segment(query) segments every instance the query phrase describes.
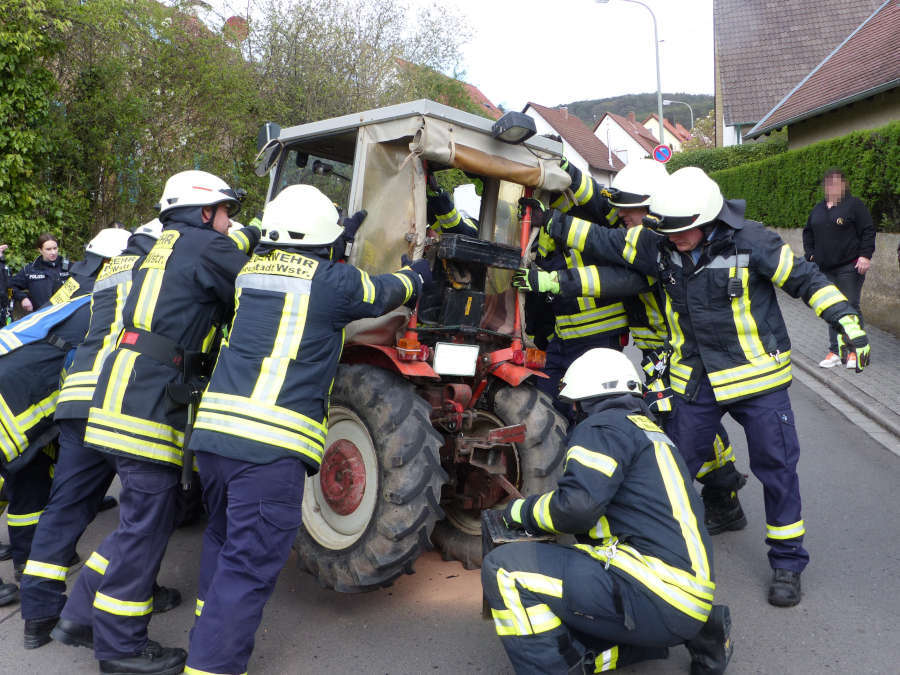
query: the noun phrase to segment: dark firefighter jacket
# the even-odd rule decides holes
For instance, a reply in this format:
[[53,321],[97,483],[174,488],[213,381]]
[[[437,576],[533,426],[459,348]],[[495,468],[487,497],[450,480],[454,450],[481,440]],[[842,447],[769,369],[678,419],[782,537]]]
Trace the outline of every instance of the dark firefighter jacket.
[[658,278],[665,293],[665,312],[670,331],[671,356],[669,373],[673,391],[689,399],[693,397],[702,376],[707,375],[718,402],[738,401],[789,386],[791,379],[790,341],[775,295],[774,284],[795,297],[802,297],[813,310],[828,323],[855,312],[842,294],[814,265],[798,257],[778,235],[760,223],[743,219],[744,201],[727,199],[717,221],[713,238],[704,241],[696,265],[689,253],[681,254],[663,236],[641,225],[624,231],[593,227],[583,220],[561,217],[558,233],[571,246],[582,251],[589,262],[624,263],[646,275]]
[[[163,232],[150,252],[132,272],[132,284],[123,309],[123,330],[117,347],[104,362],[96,385],[86,426],[85,443],[104,451],[146,461],[177,466],[182,464],[182,448],[189,406],[169,394],[186,383],[184,364],[193,361],[192,355],[207,354],[217,345],[219,327],[233,312],[234,279],[247,260],[247,254],[237,246],[234,239],[201,225],[200,210],[186,208],[167,217]],[[240,231],[251,236],[247,243],[255,245],[259,237],[259,229],[248,227]]]
[[372,277],[351,265],[335,263],[307,252],[275,248],[256,253],[238,274],[235,286],[236,313],[227,341],[223,342],[209,386],[203,395],[191,439],[191,448],[254,463],[269,463],[286,456],[303,460],[310,475],[316,473],[321,462],[327,430],[328,399],[342,349],[345,325],[355,319],[378,316],[403,304],[419,291],[420,277],[410,269]]
[[[587,341],[598,335],[616,335],[628,332],[628,321],[624,304],[620,298],[611,293],[600,300],[592,292],[574,297],[561,294],[552,300],[551,309],[555,317],[554,333],[556,338],[574,343],[581,340]],[[564,192],[552,202],[552,206],[563,212],[576,213],[593,222],[613,227],[617,226],[618,216],[607,200],[608,193],[588,175],[583,173],[573,165],[568,170],[573,180],[571,188],[572,196]],[[585,267],[581,252],[571,247],[552,252],[544,251],[539,244],[537,266],[547,271],[559,271],[561,281],[566,275],[566,271]],[[630,295],[648,286],[641,275],[626,270],[614,275],[618,283],[624,283],[622,295]],[[601,284],[602,280],[591,276],[584,279],[586,286],[591,287],[594,283]],[[630,278],[623,282],[620,277]]]
[[87,335],[77,350],[60,392],[54,419],[86,419],[100,371],[106,358],[114,349],[122,328],[123,308],[131,286],[133,269],[152,247],[155,242],[153,238],[143,235],[136,235],[129,239],[128,246],[121,255],[109,260],[100,271],[94,284],[90,307],[90,324]]
[[28,463],[33,455],[50,440],[54,413],[67,359],[85,336],[90,318],[89,295],[83,294],[69,302],[46,306],[42,309],[30,314],[0,331],[0,420],[2,427],[0,434],[0,462],[12,473]]
[[464,234],[475,237],[479,234],[477,222],[469,217],[464,217],[456,208],[450,195],[444,189],[435,194],[427,196],[427,221],[432,229],[440,233]]
[[715,589],[712,554],[708,533],[702,523],[702,507],[679,451],[661,429],[648,416],[643,400],[627,394],[595,403],[590,415],[573,429],[567,449],[563,475],[554,491],[516,501],[510,514],[530,532],[542,531],[579,535],[577,548],[629,581],[656,601],[660,600],[703,623],[710,611]]
[[25,298],[29,298],[35,310],[44,305],[50,298],[65,282],[69,277],[69,260],[61,256],[52,262],[45,261],[43,256],[38,256],[33,262],[26,265],[10,280],[10,287],[14,288],[13,295],[15,301],[20,301]]

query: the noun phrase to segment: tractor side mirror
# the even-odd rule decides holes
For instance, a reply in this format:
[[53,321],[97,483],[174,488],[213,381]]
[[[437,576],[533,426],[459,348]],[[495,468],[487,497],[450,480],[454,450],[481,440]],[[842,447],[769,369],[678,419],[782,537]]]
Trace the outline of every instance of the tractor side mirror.
[[278,138],[281,130],[280,125],[272,122],[266,122],[261,128],[258,134],[256,148],[258,153],[271,141]]

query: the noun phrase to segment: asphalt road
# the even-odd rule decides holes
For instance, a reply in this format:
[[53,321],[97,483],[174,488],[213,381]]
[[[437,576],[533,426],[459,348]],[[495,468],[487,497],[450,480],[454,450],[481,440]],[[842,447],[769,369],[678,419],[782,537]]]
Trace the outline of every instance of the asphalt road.
[[[800,472],[811,564],[803,576],[804,600],[796,609],[776,609],[765,600],[769,574],[763,541],[764,521],[761,486],[753,477],[741,494],[750,525],[743,531],[714,538],[719,601],[731,605],[735,651],[729,673],[818,674],[825,672],[864,673],[897,673],[900,660],[900,516],[900,461],[806,387],[795,382],[791,392],[803,449]],[[258,675],[338,673],[510,673],[510,668],[490,623],[480,618],[481,595],[479,574],[429,552],[416,563],[416,573],[379,592],[349,596],[321,590],[313,579],[299,572],[292,557],[265,612],[249,671]],[[27,653],[21,646],[23,624],[16,607],[0,608],[0,674],[97,673],[91,652],[54,643]],[[187,633],[193,619],[193,597],[201,527],[178,531],[171,540],[160,577],[161,583],[178,587],[187,599],[182,606],[151,621],[150,636],[166,645],[187,646]],[[675,648],[669,659],[624,669],[625,673],[687,673],[689,660],[684,648]],[[117,511],[101,514],[80,543],[79,551],[83,559],[114,525]],[[740,428],[726,418],[742,471],[747,471],[746,449]],[[10,562],[0,563],[0,576],[9,581],[12,575]]]

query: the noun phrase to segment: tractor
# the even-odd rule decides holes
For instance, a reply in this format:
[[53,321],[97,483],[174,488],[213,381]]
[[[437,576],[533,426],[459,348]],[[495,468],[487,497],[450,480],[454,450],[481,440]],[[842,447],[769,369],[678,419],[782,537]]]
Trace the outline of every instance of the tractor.
[[[544,353],[528,347],[523,328],[523,304],[510,283],[513,270],[524,264],[530,245],[530,212],[519,217],[520,196],[542,197],[566,189],[571,179],[559,166],[560,142],[534,134],[534,124],[516,112],[496,122],[425,99],[412,102],[286,128],[268,122],[260,132],[257,174],[269,176],[268,201],[287,185],[302,183],[318,187],[348,215],[364,208],[368,212],[347,261],[371,274],[395,271],[403,254],[432,261],[435,281],[422,293],[416,309],[402,307],[381,318],[358,321],[347,327],[343,352],[330,397],[328,433],[320,473],[307,479],[303,499],[302,524],[294,545],[301,567],[316,577],[322,586],[344,592],[367,591],[388,585],[403,573],[412,573],[415,559],[433,545],[468,568],[481,565],[481,510],[501,507],[512,498],[551,490],[562,470],[567,423],[535,386]],[[464,182],[455,193],[479,227],[479,236],[436,234],[427,226],[426,184],[449,170]]]

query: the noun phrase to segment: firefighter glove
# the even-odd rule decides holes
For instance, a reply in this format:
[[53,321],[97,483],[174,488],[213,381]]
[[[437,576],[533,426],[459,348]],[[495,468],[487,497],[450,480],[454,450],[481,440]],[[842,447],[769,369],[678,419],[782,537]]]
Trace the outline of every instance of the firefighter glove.
[[543,229],[547,236],[559,244],[565,244],[568,232],[569,219],[565,217],[562,213],[555,209],[550,211],[545,225]]
[[537,292],[558,294],[560,289],[557,272],[548,272],[535,268],[521,268],[513,274],[512,281],[512,285],[516,288],[526,292]]
[[518,203],[518,216],[520,220],[524,217],[527,207],[531,207],[531,228],[542,228],[545,222],[547,213],[547,209],[542,202],[534,198],[522,197]]
[[866,333],[860,325],[858,316],[853,313],[840,317],[837,321],[839,356],[844,362],[852,350],[856,355],[856,372],[860,372],[869,365],[870,357],[870,346]]
[[504,523],[508,529],[523,529],[523,524],[521,514],[525,501],[524,499],[516,499],[509,503],[504,509],[502,514]]
[[423,285],[431,282],[432,278],[431,263],[426,259],[422,258],[411,261],[407,255],[403,255],[401,259],[401,263],[403,267],[411,270],[419,276]]
[[343,223],[344,235],[345,242],[353,242],[357,232],[367,215],[367,211],[365,209],[358,211],[352,216],[344,219]]

